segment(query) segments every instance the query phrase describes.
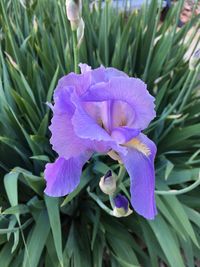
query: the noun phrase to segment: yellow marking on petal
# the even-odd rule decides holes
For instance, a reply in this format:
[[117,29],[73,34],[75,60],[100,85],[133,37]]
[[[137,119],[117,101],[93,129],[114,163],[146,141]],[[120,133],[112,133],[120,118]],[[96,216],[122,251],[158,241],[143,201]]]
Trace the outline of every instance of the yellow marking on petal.
[[128,142],[124,144],[124,146],[133,148],[139,151],[145,155],[145,156],[149,156],[151,153],[150,149],[143,143],[138,139],[136,138],[134,138]]

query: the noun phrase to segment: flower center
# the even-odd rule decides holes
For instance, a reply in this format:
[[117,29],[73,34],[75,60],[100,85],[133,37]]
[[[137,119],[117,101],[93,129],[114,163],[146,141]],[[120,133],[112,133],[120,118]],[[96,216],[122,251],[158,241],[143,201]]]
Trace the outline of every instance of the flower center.
[[131,128],[133,124],[135,119],[135,114],[133,108],[127,103],[123,101],[113,100],[108,100],[110,101],[96,102],[84,102],[84,107],[87,112],[91,117],[95,119],[96,122],[110,134],[111,134],[114,128],[126,126]]

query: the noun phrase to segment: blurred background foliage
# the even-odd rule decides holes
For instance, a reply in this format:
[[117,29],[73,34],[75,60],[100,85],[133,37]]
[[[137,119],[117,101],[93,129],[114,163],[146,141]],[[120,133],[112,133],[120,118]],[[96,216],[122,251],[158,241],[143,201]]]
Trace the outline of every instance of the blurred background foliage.
[[[156,162],[156,197],[159,214],[155,221],[147,221],[134,213],[126,218],[117,219],[106,214],[88,194],[87,187],[107,205],[109,199],[99,191],[98,185],[99,179],[109,168],[116,172],[120,166],[106,156],[95,155],[85,167],[79,188],[65,198],[51,198],[43,195],[44,185],[43,172],[46,162],[53,161],[56,156],[49,143],[50,134],[48,127],[51,116],[51,112],[45,102],[51,102],[53,91],[60,77],[74,70],[72,39],[69,22],[67,21],[64,0],[0,0],[0,204],[1,208],[0,221],[0,267],[57,267],[61,266],[88,267],[106,267],[163,266],[182,267],[200,266],[200,190],[198,186],[200,182],[200,99],[197,93],[200,86],[198,63],[194,69],[189,68],[189,61],[185,55],[199,28],[200,16],[193,16],[191,20],[181,28],[177,28],[183,1],[179,1],[171,7],[163,23],[160,23],[161,4],[154,0],[147,3],[139,10],[121,12],[113,7],[108,0],[102,9],[100,0],[96,5],[92,5],[87,1],[83,1],[83,17],[85,24],[84,39],[80,49],[80,61],[97,68],[101,64],[118,68],[126,72],[131,76],[142,78],[148,85],[149,92],[156,97],[157,117],[145,132],[155,141],[158,147]],[[128,175],[126,174],[120,187],[124,194],[128,194]],[[188,32],[193,30],[188,38]]]

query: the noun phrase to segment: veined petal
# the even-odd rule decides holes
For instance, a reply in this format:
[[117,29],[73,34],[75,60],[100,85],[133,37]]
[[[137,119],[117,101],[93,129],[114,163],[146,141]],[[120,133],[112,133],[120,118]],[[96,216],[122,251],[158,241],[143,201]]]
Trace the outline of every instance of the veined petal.
[[61,115],[54,115],[51,121],[51,124],[49,128],[52,134],[50,141],[54,150],[57,152],[60,157],[64,157],[66,159],[80,155],[82,152],[86,151],[88,147],[88,142],[86,141],[83,142],[82,138],[77,137],[74,131],[71,120],[70,116],[67,114],[63,114]]
[[58,82],[58,84],[55,90],[54,97],[59,93],[59,90],[61,90],[64,88],[66,88],[73,87],[78,95],[80,95],[87,91],[87,90],[91,84],[91,75],[89,71],[88,71],[81,74],[77,74],[72,72],[67,75],[62,77]]
[[74,106],[72,102],[70,100],[70,96],[71,94],[74,90],[74,88],[69,86],[70,87],[64,87],[60,88],[58,85],[57,89],[54,94],[54,103],[53,107],[51,104],[51,108],[54,114],[59,115],[66,113],[72,116],[72,115],[74,111]]
[[127,77],[129,76],[125,73],[115,68],[109,67],[110,68],[105,68],[102,64],[100,67],[93,70],[92,71],[91,67],[86,64],[80,63],[79,66],[81,70],[81,73],[84,74],[87,72],[89,72],[91,76],[91,84],[92,84],[104,81],[107,82],[113,77]]
[[74,128],[74,129],[76,133],[79,137],[88,139],[92,140],[103,141],[101,140],[110,141],[112,140],[109,134],[90,116],[89,115],[83,108],[78,98],[74,95],[72,96],[72,100],[76,107],[76,109],[73,116],[72,121]]
[[127,77],[129,76],[125,73],[115,68],[111,67],[107,68],[105,70],[105,81],[109,81],[112,77]]
[[151,120],[155,117],[154,104],[154,97],[151,96],[147,90],[144,82],[139,79],[134,78],[120,77],[112,77],[108,83],[104,82],[98,83],[90,87],[90,88],[86,93],[82,95],[82,101],[94,101],[98,102],[114,100],[117,101],[123,101],[129,104],[132,109],[134,113],[134,119],[129,126],[130,127],[143,130],[147,127]]
[[71,100],[71,95],[76,93],[74,87],[63,87],[56,91],[54,95],[54,99],[53,114],[49,128],[52,134],[50,141],[52,145],[54,150],[57,152],[60,157],[64,157],[66,159],[79,156],[82,152],[86,151],[90,145],[88,141],[84,139],[84,141],[75,134],[72,123],[72,117],[76,108]]
[[[136,212],[148,219],[153,219],[157,213],[155,202],[154,190],[155,186],[154,159],[156,151],[156,147],[154,143],[144,135],[140,133],[139,137],[140,145],[143,144],[143,148],[139,149],[138,143],[134,148],[134,146],[128,147],[128,151],[127,155],[120,154],[122,160],[129,174],[130,178],[131,203]],[[146,149],[143,151],[144,147],[148,148],[148,154]]]
[[80,181],[81,171],[82,173],[82,168],[85,163],[89,158],[92,155],[88,153],[84,153],[86,154],[80,156],[76,158],[71,158],[67,160],[63,158],[59,157],[54,163],[50,163],[46,164],[45,170],[44,173],[44,177],[47,183],[45,191],[46,194],[50,196],[57,197],[66,195],[72,192],[78,185]]
[[[122,153],[126,154],[127,151],[125,147],[120,146],[97,122],[86,112],[79,101],[79,99],[74,95],[73,94],[72,99],[73,102],[76,107],[72,120],[73,127],[76,134],[79,138],[88,140],[93,141],[93,149],[99,152],[105,152],[105,154],[108,150],[113,149],[121,152]],[[101,147],[103,147],[105,151],[102,151]]]

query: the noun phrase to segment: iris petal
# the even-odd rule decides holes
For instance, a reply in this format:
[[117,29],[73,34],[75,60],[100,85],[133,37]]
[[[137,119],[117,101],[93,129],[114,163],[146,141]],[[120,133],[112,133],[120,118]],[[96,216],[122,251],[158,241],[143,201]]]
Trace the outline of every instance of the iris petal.
[[71,120],[74,112],[75,108],[73,104],[70,99],[70,95],[73,93],[74,89],[70,88],[60,88],[55,94],[54,99],[55,103],[53,107],[54,116],[51,121],[51,124],[49,128],[52,134],[50,141],[52,145],[54,150],[58,153],[60,157],[64,157],[66,159],[77,156],[81,153],[86,150],[88,146],[88,142],[84,142],[75,134]]
[[49,128],[51,131],[52,135],[50,139],[50,141],[54,150],[58,153],[60,157],[64,157],[66,159],[80,155],[83,151],[87,150],[88,146],[89,145],[87,141],[85,142],[80,138],[75,135],[70,116],[68,114],[64,114],[62,115],[54,115],[51,121],[51,124]]
[[48,163],[45,168],[44,175],[46,182],[47,180],[47,185],[45,191],[46,194],[50,196],[57,197],[66,195],[70,193],[77,187],[79,183],[83,165],[84,165],[91,155],[90,153],[85,153],[85,154],[80,156],[80,157],[75,158],[71,158],[67,160],[63,158],[59,157],[54,163]]
[[140,129],[134,129],[127,127],[117,127],[112,130],[111,135],[119,144],[123,144],[127,142],[138,135],[140,133]]
[[[112,77],[108,83],[104,82],[98,83],[90,87],[90,89],[81,97],[83,101],[95,101],[99,102],[112,100],[123,101],[129,104],[134,112],[134,119],[130,126],[128,127],[139,128],[142,130],[146,128],[150,122],[155,116],[154,105],[154,99],[149,93],[146,88],[145,83],[139,79],[123,77]],[[127,116],[130,114],[127,112]]]
[[76,109],[72,119],[72,123],[74,128],[74,130],[77,136],[84,139],[93,141],[93,144],[91,144],[91,148],[97,151],[102,152],[106,152],[112,148],[113,149],[121,152],[122,153],[126,154],[126,148],[124,147],[119,146],[115,140],[106,132],[106,130],[101,127],[84,109],[79,101],[79,100],[74,94],[71,99],[76,107]]
[[69,74],[65,76],[60,79],[57,86],[55,90],[54,97],[56,96],[58,92],[64,88],[68,88],[71,87],[75,88],[77,94],[80,95],[87,91],[87,90],[91,84],[91,76],[90,72],[86,72],[83,74],[69,73]]
[[144,135],[141,133],[139,138],[143,141],[144,145],[148,147],[151,153],[147,155],[137,149],[129,146],[127,155],[120,154],[122,160],[129,174],[131,182],[130,188],[131,196],[131,203],[136,212],[148,219],[153,219],[157,213],[155,202],[154,190],[155,186],[154,159],[156,151],[156,147],[154,143]]

